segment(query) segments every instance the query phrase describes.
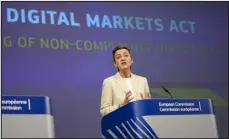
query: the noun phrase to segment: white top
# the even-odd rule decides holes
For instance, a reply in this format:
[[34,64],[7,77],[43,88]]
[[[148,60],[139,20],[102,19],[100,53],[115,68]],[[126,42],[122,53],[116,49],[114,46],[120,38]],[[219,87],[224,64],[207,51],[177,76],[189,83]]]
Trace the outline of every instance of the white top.
[[133,87],[133,82],[131,78],[122,78],[122,81],[120,81],[124,84],[126,92],[125,90],[126,94],[128,91],[131,91],[132,94],[131,97],[134,97],[134,99],[131,100],[132,102],[133,100],[134,102],[135,97],[136,93],[135,95],[136,91],[135,93]]

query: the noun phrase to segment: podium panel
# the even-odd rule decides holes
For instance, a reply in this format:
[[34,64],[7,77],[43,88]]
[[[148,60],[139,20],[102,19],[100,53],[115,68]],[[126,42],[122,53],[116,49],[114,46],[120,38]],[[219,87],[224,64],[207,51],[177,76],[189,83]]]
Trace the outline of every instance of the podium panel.
[[210,99],[149,99],[147,100],[140,100],[132,102],[108,114],[102,118],[101,126],[102,128],[102,133],[105,138],[218,138],[217,127],[212,102]]
[[2,115],[2,137],[5,138],[53,138],[55,137],[54,130],[54,122],[53,117],[51,111],[51,106],[49,97],[43,96],[2,96],[2,111],[1,109]]

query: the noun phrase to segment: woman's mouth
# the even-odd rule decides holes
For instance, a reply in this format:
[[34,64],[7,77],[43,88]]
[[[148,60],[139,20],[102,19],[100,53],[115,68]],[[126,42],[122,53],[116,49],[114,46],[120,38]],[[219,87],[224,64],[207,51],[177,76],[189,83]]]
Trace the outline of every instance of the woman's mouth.
[[122,62],[121,65],[126,65],[128,63],[126,62]]

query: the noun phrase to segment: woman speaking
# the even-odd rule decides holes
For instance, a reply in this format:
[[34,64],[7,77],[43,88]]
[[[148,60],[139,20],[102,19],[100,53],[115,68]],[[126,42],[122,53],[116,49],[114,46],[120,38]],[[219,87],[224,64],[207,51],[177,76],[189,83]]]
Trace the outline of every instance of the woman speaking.
[[102,89],[101,101],[100,112],[102,116],[104,116],[109,113],[119,108],[132,101],[143,99],[147,99],[151,98],[149,91],[149,86],[146,78],[132,73],[131,70],[131,66],[133,63],[133,58],[130,51],[128,47],[121,45],[120,45],[113,49],[113,58],[114,66],[119,70],[116,74],[105,79],[104,78]]

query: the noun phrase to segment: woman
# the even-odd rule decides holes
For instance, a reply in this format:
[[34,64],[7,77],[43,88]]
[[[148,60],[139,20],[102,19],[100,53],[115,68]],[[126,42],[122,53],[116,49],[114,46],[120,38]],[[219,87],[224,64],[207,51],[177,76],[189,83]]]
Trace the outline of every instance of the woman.
[[149,88],[148,83],[146,78],[136,75],[131,72],[131,66],[133,63],[133,58],[128,48],[122,45],[118,45],[113,51],[113,59],[114,65],[118,70],[118,72],[114,75],[105,79],[103,82],[100,111],[102,116],[104,116],[109,113],[123,106],[132,101],[143,99],[147,99],[151,98],[149,91]]

